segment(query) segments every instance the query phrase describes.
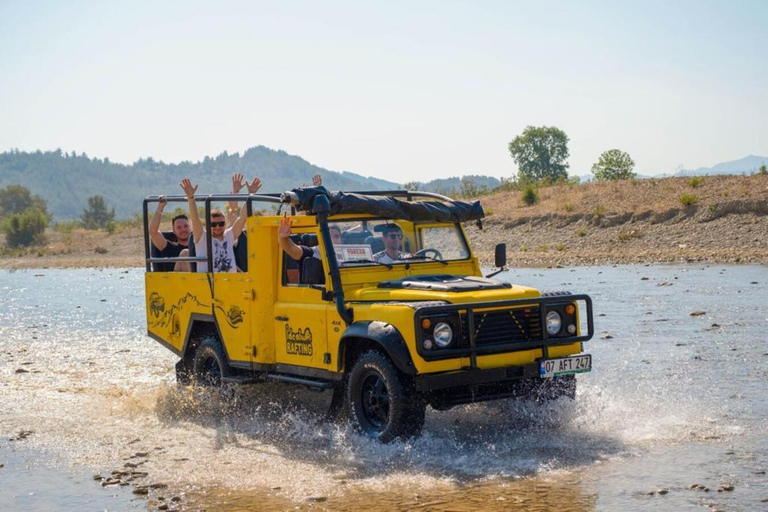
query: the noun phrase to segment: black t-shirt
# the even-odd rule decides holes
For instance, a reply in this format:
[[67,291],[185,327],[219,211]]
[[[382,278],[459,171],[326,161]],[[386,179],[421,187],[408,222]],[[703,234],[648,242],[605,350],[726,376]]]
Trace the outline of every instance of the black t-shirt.
[[[166,247],[162,251],[158,250],[157,252],[159,257],[166,258],[178,257],[182,251],[188,248],[187,246],[183,246],[174,241],[167,241]],[[170,262],[168,263],[155,263],[155,271],[166,272],[173,272],[175,267],[175,262]]]

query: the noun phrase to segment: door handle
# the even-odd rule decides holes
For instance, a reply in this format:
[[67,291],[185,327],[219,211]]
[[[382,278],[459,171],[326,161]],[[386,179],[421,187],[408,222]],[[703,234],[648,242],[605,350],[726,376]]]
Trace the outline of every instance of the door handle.
[[276,315],[275,320],[280,321],[285,321],[285,322],[289,321],[289,318],[284,316],[277,316]]

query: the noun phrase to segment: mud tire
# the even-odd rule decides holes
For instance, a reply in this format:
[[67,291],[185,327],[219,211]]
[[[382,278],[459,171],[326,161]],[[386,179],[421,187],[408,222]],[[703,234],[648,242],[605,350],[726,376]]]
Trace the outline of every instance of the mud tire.
[[362,354],[354,364],[348,376],[346,390],[346,406],[348,417],[356,430],[383,443],[388,443],[396,439],[405,439],[418,435],[424,424],[426,404],[424,398],[413,389],[412,382],[404,376],[400,375],[387,356],[378,351],[372,350]]
[[210,337],[203,340],[196,349],[192,367],[191,381],[196,385],[210,387],[222,387],[224,378],[232,376],[232,371],[227,362],[226,356],[220,342],[216,338]]

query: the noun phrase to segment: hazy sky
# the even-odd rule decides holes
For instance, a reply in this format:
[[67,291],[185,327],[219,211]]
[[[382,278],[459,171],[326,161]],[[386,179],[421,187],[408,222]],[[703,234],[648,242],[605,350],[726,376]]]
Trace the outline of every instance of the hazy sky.
[[768,155],[768,1],[667,1],[612,2],[418,1],[142,2],[45,2],[0,0],[0,150],[62,149],[129,163],[147,155],[170,163],[263,145],[301,156],[316,165],[404,182],[465,174],[511,175],[517,172],[506,145],[528,125],[555,125],[570,135],[570,172],[586,175],[602,151],[616,147],[632,154],[640,173],[653,174],[709,165],[754,154]]

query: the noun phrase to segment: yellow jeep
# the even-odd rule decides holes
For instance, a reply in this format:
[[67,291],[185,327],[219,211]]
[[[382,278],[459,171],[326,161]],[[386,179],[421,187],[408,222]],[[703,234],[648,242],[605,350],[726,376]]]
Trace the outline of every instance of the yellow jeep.
[[[418,434],[423,424],[426,405],[441,411],[458,404],[513,397],[532,397],[538,400],[575,395],[575,374],[591,370],[591,355],[583,353],[582,343],[593,336],[592,304],[589,296],[558,292],[544,295],[535,289],[484,277],[461,224],[475,220],[480,226],[484,213],[479,202],[464,202],[425,192],[401,191],[346,193],[313,186],[279,194],[204,196],[206,225],[210,234],[211,204],[233,199],[247,202],[249,215],[239,247],[241,273],[154,272],[156,264],[171,261],[212,261],[192,255],[185,258],[154,258],[147,230],[148,204],[159,201],[156,195],[144,200],[147,334],[181,357],[175,368],[179,382],[212,385],[273,380],[333,392],[332,410],[346,413],[357,430],[385,442]],[[311,248],[298,263],[281,249],[277,237],[283,210],[291,213],[293,242]],[[496,246],[496,275],[506,264],[505,246]],[[273,215],[252,215],[255,202],[272,208]],[[382,251],[391,251],[396,238],[400,243],[396,259],[381,257]],[[168,201],[186,201],[186,197],[168,197]],[[391,239],[386,246],[383,234],[388,232]],[[213,254],[209,237],[207,255]]]

